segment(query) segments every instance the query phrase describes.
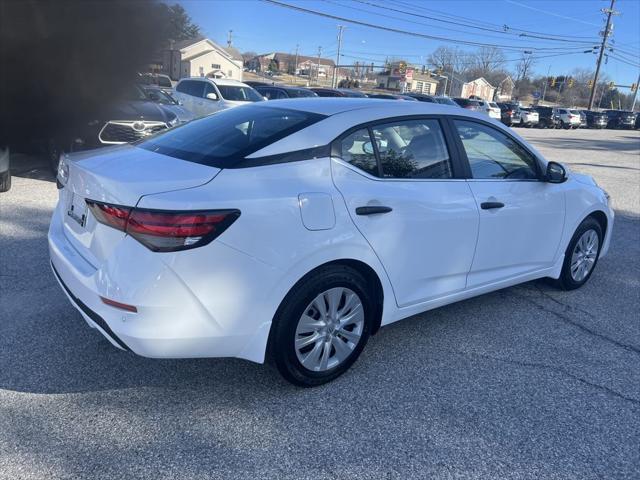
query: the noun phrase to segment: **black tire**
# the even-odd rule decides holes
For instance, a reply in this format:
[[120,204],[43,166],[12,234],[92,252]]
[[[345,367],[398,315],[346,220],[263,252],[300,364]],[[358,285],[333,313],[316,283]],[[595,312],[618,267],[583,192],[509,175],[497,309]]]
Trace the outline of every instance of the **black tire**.
[[[587,217],[577,228],[565,252],[565,256],[560,278],[555,282],[558,287],[564,290],[573,290],[579,288],[587,282],[596,268],[603,240],[603,234],[601,225],[592,217]],[[592,228],[597,233],[599,244],[595,262],[586,277],[580,281],[574,280],[571,274],[571,262],[573,252],[578,241],[584,233]]]
[[10,190],[11,186],[11,174],[10,170],[8,170],[0,174],[0,192],[5,192]]
[[[299,281],[286,296],[275,315],[270,334],[268,350],[269,359],[285,379],[295,385],[303,387],[318,386],[333,380],[345,372],[357,359],[367,343],[372,328],[375,312],[375,306],[365,277],[352,268],[344,265],[328,265],[312,272]],[[348,288],[357,294],[362,304],[364,312],[364,326],[359,342],[348,357],[336,366],[325,371],[313,371],[304,367],[297,357],[295,346],[295,338],[298,322],[308,306],[319,294],[335,287]]]

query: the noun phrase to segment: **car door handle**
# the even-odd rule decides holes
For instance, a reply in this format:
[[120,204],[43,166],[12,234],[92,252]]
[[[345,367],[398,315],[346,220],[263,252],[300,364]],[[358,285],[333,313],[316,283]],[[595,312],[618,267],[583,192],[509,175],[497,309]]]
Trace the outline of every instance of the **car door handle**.
[[485,210],[502,208],[505,206],[504,203],[500,202],[482,202],[481,204],[481,208]]
[[356,207],[355,211],[357,215],[366,215],[381,214],[388,213],[392,211],[392,207],[382,206],[365,206],[361,207]]

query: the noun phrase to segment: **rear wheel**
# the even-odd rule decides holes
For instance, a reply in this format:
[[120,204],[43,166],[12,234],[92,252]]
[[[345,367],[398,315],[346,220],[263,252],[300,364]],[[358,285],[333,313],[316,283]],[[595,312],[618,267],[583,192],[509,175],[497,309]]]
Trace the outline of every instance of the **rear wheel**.
[[593,217],[588,217],[579,226],[573,236],[567,248],[560,278],[558,280],[558,286],[563,289],[568,290],[577,289],[586,283],[592,274],[596,266],[602,244],[603,234],[600,224]]
[[374,305],[367,287],[366,279],[357,271],[342,265],[330,265],[317,270],[297,284],[284,300],[275,317],[269,343],[269,349],[272,361],[285,379],[298,386],[309,387],[323,384],[336,378],[347,370],[356,360],[364,348],[369,337],[374,313]]

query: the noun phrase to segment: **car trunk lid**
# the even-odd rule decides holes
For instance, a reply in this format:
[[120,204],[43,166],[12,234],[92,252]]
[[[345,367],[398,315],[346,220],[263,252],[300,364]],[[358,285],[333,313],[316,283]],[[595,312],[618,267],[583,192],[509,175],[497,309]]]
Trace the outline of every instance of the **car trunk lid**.
[[118,206],[134,207],[142,196],[196,187],[207,183],[219,173],[220,169],[178,159],[128,145],[120,146],[72,155],[68,161],[69,172],[66,187],[61,191],[59,206],[64,225],[65,235],[78,251],[91,263],[97,267],[126,234],[97,222],[87,207],[86,201],[90,200]]

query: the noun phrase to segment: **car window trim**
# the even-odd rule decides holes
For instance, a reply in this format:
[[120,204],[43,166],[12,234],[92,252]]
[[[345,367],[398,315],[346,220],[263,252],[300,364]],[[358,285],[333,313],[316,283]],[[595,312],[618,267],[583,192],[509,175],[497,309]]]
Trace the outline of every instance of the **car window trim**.
[[[541,159],[515,137],[508,132],[492,124],[481,119],[457,115],[450,115],[449,119],[451,123],[451,127],[456,136],[455,140],[458,145],[461,157],[465,162],[468,174],[467,180],[472,181],[493,181],[498,182],[502,181],[517,182],[544,182],[542,164]],[[533,179],[491,179],[473,178],[470,163],[463,145],[462,140],[458,133],[454,121],[456,120],[466,121],[479,124],[490,128],[505,135],[513,141],[528,154],[533,158],[536,169],[537,178]]]
[[[376,160],[378,164],[378,170],[380,177],[375,177],[360,169],[356,169],[366,174],[369,177],[384,181],[445,181],[467,179],[466,175],[464,165],[459,154],[458,148],[452,148],[455,144],[455,138],[445,120],[449,115],[433,114],[406,115],[383,118],[361,123],[346,130],[329,143],[331,146],[330,151],[331,157],[342,159],[341,152],[341,144],[342,140],[354,132],[361,129],[367,129],[376,155]],[[382,171],[381,160],[373,134],[372,128],[379,125],[401,121],[409,121],[412,120],[437,120],[442,131],[452,170],[452,178],[442,179],[394,178],[386,178],[382,176]]]

